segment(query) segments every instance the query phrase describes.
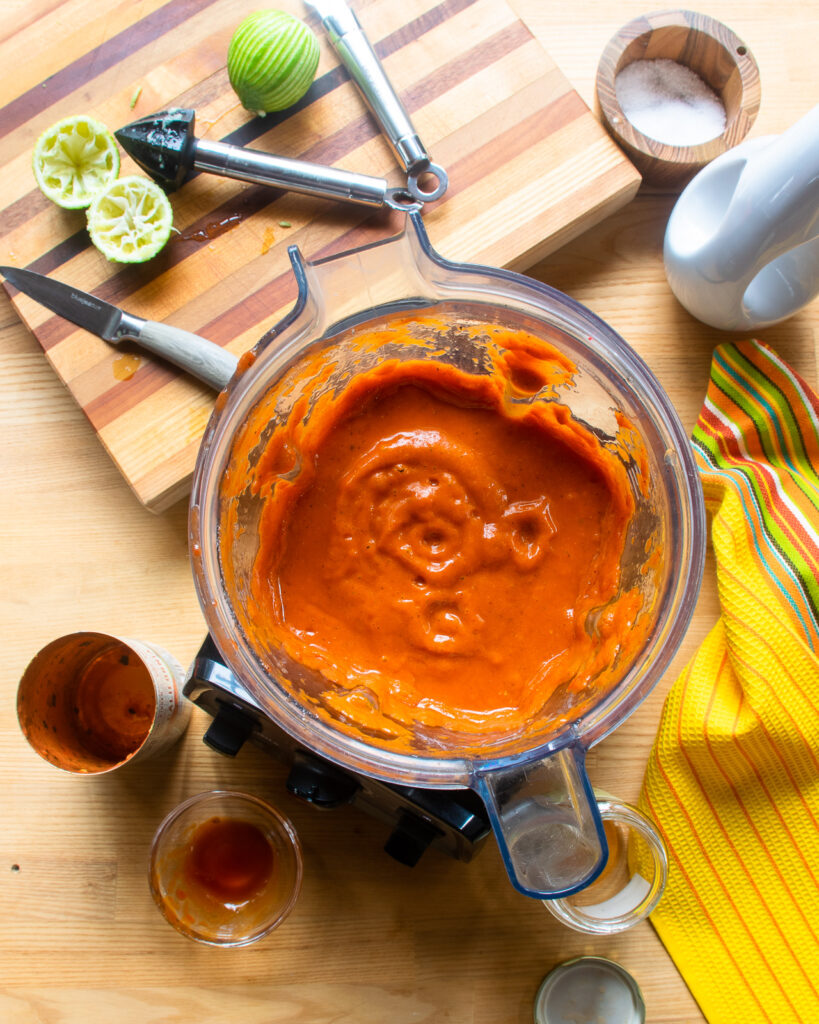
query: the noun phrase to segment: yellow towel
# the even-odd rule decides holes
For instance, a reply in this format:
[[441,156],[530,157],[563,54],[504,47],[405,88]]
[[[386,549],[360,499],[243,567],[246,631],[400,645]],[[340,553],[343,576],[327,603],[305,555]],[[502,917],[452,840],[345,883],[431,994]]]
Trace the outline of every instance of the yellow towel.
[[651,920],[710,1024],[819,1024],[819,550],[819,399],[771,349],[753,341],[721,346],[714,353],[707,396],[693,438],[711,524],[721,610],[720,619],[667,698],[645,779],[640,806],[657,824],[669,848],[669,886]]

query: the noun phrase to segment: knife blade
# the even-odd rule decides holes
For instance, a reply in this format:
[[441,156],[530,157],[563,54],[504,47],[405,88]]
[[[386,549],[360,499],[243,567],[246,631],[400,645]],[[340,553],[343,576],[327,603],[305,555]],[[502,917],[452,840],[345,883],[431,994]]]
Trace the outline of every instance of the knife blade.
[[36,272],[16,267],[0,266],[0,271],[7,281],[20,291],[55,313],[114,345],[129,339],[153,354],[158,355],[220,391],[225,388],[235,372],[238,362],[237,357],[213,342],[174,326],[142,318],[126,312],[98,297]]

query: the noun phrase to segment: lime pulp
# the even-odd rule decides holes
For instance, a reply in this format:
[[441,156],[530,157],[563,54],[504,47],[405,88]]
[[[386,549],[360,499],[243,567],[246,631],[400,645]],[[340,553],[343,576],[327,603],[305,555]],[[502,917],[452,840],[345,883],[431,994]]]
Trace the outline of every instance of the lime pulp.
[[117,178],[120,166],[119,152],[114,137],[102,123],[86,116],[78,115],[61,119],[41,134],[36,143],[33,155],[33,170],[38,186],[45,196],[64,209],[78,209],[88,207],[96,193]]
[[172,208],[166,195],[154,181],[143,176],[135,175],[118,179],[96,194],[87,212],[88,229],[93,244],[110,260],[123,263],[142,263],[154,257],[168,241],[173,224]]

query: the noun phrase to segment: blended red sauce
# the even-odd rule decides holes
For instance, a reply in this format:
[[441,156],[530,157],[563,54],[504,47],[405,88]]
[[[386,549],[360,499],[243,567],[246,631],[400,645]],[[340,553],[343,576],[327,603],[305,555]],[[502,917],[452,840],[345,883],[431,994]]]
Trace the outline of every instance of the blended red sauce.
[[183,884],[199,889],[218,902],[227,905],[243,904],[265,890],[272,876],[274,867],[273,848],[264,833],[255,825],[246,821],[215,817],[199,826],[192,837],[184,862],[182,876]]
[[[641,597],[619,593],[619,564],[634,503],[622,461],[556,401],[518,401],[568,379],[573,367],[555,349],[528,334],[491,328],[499,337],[493,375],[478,375],[432,361],[384,362],[354,377],[343,391],[298,409],[269,439],[251,478],[253,490],[265,500],[251,585],[251,630],[260,649],[282,646],[296,662],[320,671],[329,684],[316,703],[324,713],[394,744],[403,744],[418,726],[475,734],[526,730],[555,696],[575,694],[597,697],[618,654],[628,643]],[[228,491],[249,478],[244,456],[259,436],[252,423],[227,480]],[[229,522],[224,535],[242,533]]]

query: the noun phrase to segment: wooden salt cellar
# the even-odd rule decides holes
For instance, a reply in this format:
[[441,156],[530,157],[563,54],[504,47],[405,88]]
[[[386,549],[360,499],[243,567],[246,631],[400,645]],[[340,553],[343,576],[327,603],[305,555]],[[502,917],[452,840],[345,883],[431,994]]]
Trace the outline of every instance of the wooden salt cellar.
[[[707,16],[687,10],[673,10],[638,17],[619,30],[605,48],[598,64],[596,83],[598,110],[608,130],[643,176],[644,183],[659,190],[678,191],[706,164],[743,140],[753,124],[759,108],[761,94],[758,67],[747,46],[725,25]],[[635,128],[625,115],[616,97],[615,80],[621,70],[636,60],[671,59],[691,69],[720,97],[726,112],[726,128],[720,136],[698,145],[676,147],[651,138]]]

